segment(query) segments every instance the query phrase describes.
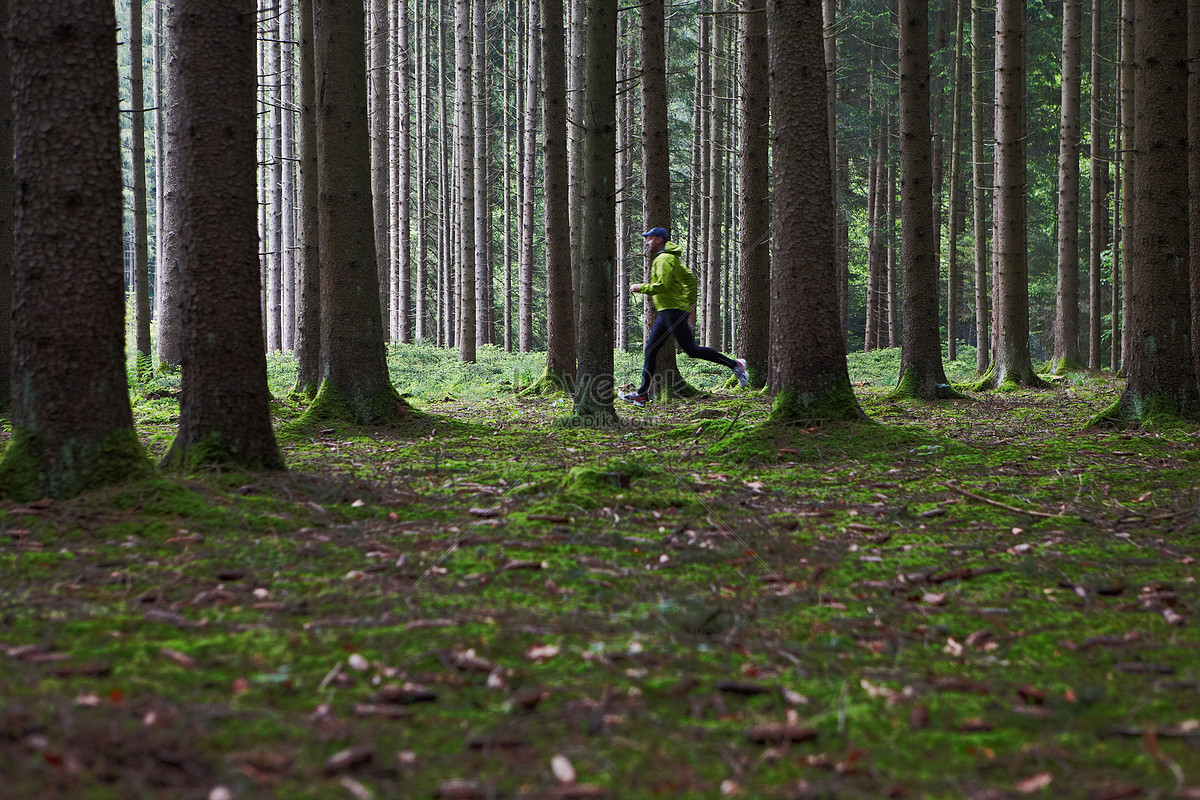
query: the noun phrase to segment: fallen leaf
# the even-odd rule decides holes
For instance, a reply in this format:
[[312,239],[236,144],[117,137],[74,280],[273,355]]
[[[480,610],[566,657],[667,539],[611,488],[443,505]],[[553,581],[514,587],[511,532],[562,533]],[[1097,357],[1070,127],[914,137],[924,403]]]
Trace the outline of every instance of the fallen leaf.
[[1053,780],[1053,776],[1049,773],[1041,773],[1015,783],[1014,789],[1023,794],[1032,794],[1050,785]]
[[778,723],[768,723],[749,728],[745,734],[748,741],[754,744],[773,744],[796,743],[814,740],[819,735],[815,729],[793,725]]
[[353,653],[348,658],[348,665],[353,669],[360,672],[368,670],[370,666],[369,662],[365,657],[358,653]]
[[339,782],[342,787],[348,791],[355,800],[372,800],[374,793],[361,783],[348,776],[343,776]]
[[325,774],[330,775],[370,763],[374,756],[373,748],[368,745],[362,745],[345,749],[330,756],[325,760],[323,767]]
[[551,758],[551,770],[557,780],[563,784],[574,784],[577,778],[575,770],[572,764],[564,755],[556,754]]
[[544,663],[559,654],[559,649],[556,645],[550,644],[544,645],[536,645],[529,648],[524,654],[526,659],[539,663]]

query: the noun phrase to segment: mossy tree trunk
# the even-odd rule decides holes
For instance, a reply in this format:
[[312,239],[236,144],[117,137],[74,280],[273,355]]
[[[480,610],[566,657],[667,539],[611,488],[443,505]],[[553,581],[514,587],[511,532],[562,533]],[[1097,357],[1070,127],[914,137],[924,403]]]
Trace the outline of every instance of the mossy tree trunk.
[[[583,140],[581,231],[580,321],[578,335],[578,377],[575,388],[572,423],[588,427],[608,427],[619,422],[614,408],[613,355],[613,275],[615,260],[615,167],[617,8],[616,0],[587,0],[583,51],[584,64],[582,136]],[[577,19],[572,24],[583,25],[585,20]]]
[[[771,218],[769,184],[769,74],[765,0],[748,0],[742,27],[740,123],[742,139],[740,158],[739,224],[737,233],[741,250],[739,280],[740,302],[737,311],[738,334],[737,339],[740,355],[746,360],[751,385],[761,389],[765,384],[768,369],[770,321],[770,232]],[[826,39],[827,46],[832,37],[831,33]]]
[[12,3],[8,42],[11,46],[15,185],[20,187],[14,210],[12,438],[0,460],[0,487],[10,498],[31,499],[41,496],[64,497],[147,473],[149,464],[134,430],[125,369],[121,159],[118,114],[117,38],[113,4],[107,0],[62,0],[56,3]]
[[1062,67],[1061,106],[1059,134],[1058,235],[1057,284],[1054,329],[1054,366],[1056,371],[1063,372],[1080,369],[1079,330],[1079,265],[1078,240],[1080,177],[1079,173],[1081,57],[1081,24],[1082,0],[1064,0],[1063,7],[1061,63]]
[[171,29],[176,55],[170,65],[180,92],[176,113],[168,118],[168,135],[180,150],[178,179],[181,190],[179,215],[189,240],[181,263],[183,339],[181,343],[182,377],[178,434],[164,459],[164,465],[188,470],[207,463],[226,463],[254,469],[284,469],[272,428],[262,333],[255,178],[256,146],[255,18],[253,0],[176,0]]
[[900,0],[899,50],[900,66],[900,153],[903,298],[902,352],[897,394],[928,400],[957,397],[948,385],[941,357],[938,302],[939,258],[933,209],[928,27],[928,0]]
[[334,417],[361,424],[379,425],[397,422],[408,410],[388,378],[373,227],[364,37],[363,4],[316,0],[314,11],[315,30],[316,128],[318,147],[319,226],[322,344],[322,385],[308,413],[309,418]]
[[[672,230],[671,218],[669,145],[665,36],[665,9],[663,0],[652,0],[641,7],[641,26],[642,152],[641,157],[644,185],[642,211],[643,231],[659,226]],[[671,342],[659,349],[650,386],[651,397],[693,396],[698,393],[679,373],[675,343]],[[642,298],[646,322],[642,338],[648,336],[657,314],[650,297]],[[651,256],[644,261],[644,280],[650,280]]]
[[1180,101],[1187,89],[1187,6],[1184,0],[1155,3],[1152,9],[1140,4],[1135,15],[1137,56],[1135,150],[1132,249],[1127,265],[1133,272],[1129,348],[1126,361],[1127,385],[1118,403],[1102,415],[1141,423],[1162,422],[1173,418],[1200,419],[1200,398],[1191,346],[1188,234],[1188,174],[1181,167],[1187,160],[1187,110]]
[[767,7],[771,77],[770,90],[774,140],[774,211],[771,289],[772,337],[769,384],[776,397],[770,421],[783,422],[798,419],[858,419],[863,417],[850,385],[844,340],[838,322],[835,216],[833,207],[822,39],[822,16],[820,0],[769,0]]
[[300,243],[296,341],[297,377],[294,393],[307,400],[315,398],[321,379],[321,321],[319,228],[318,148],[316,134],[314,55],[313,0],[298,0],[299,26],[299,204]]

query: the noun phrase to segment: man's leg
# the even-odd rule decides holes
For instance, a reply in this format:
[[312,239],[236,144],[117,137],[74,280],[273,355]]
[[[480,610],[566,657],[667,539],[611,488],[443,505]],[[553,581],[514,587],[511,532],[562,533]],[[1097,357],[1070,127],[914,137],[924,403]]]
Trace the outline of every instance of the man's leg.
[[672,326],[671,332],[685,354],[694,359],[704,360],[725,366],[736,372],[739,366],[737,362],[712,348],[698,345],[695,341],[693,333],[688,321],[686,312],[679,312],[679,317]]
[[637,394],[645,397],[649,391],[658,353],[664,345],[670,341],[671,336],[669,311],[658,312],[646,342],[644,350],[644,359],[641,382]]

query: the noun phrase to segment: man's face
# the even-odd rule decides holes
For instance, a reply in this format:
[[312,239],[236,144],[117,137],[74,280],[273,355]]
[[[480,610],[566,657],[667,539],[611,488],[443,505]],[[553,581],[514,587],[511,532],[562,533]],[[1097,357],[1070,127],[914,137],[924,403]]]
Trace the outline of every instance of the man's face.
[[662,249],[664,242],[663,238],[659,236],[647,236],[644,243],[645,248],[648,253],[654,253]]

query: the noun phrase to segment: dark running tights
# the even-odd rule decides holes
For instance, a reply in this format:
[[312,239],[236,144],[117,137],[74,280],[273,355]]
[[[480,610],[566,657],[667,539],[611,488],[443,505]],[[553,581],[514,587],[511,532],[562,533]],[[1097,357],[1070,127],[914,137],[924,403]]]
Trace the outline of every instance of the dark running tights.
[[673,336],[684,352],[689,357],[723,365],[731,369],[736,369],[736,362],[712,348],[698,345],[688,322],[688,312],[676,308],[659,311],[646,343],[641,384],[637,394],[644,394],[648,392],[658,352]]

